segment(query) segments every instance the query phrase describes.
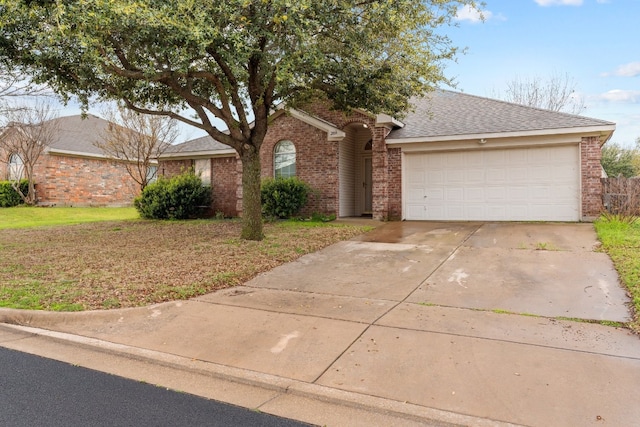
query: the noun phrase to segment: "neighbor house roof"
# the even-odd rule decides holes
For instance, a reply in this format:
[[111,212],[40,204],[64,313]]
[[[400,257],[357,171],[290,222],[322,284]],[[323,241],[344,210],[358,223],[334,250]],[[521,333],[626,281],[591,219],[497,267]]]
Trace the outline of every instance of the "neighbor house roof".
[[84,119],[82,115],[69,116],[53,119],[57,124],[57,139],[49,146],[49,151],[55,153],[75,155],[86,155],[98,157],[104,157],[103,151],[94,144],[100,142],[107,131],[109,122],[103,119],[93,115],[87,115]]
[[520,136],[538,134],[589,132],[590,131],[611,134],[615,128],[615,124],[607,121],[525,106],[488,98],[444,90],[437,90],[428,97],[411,99],[411,103],[414,108],[403,120],[405,127],[393,130],[387,138],[388,142],[415,142],[423,140],[459,139],[465,137],[483,137]]
[[192,158],[195,155],[199,156],[216,155],[228,155],[235,154],[235,150],[232,148],[218,141],[207,135],[179,144],[171,146],[163,153],[162,157],[169,157],[173,158],[184,157],[188,157]]

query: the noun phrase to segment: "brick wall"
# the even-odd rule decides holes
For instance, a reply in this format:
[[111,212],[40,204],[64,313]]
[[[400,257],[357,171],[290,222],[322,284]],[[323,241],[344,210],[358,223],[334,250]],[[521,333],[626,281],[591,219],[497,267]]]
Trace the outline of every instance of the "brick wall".
[[[364,123],[372,133],[373,145],[372,155],[373,175],[373,192],[372,197],[373,217],[377,219],[386,219],[390,218],[388,190],[387,151],[385,139],[390,129],[375,127],[375,118],[357,111],[347,114],[341,111],[331,110],[326,104],[318,102],[302,107],[304,111],[329,122],[343,131],[351,123]],[[316,178],[328,180],[333,189],[332,199],[323,199],[320,203],[320,212],[337,214],[339,205],[338,198],[339,189],[338,174],[338,143],[326,143],[326,133],[317,130],[322,136],[324,144],[334,144],[335,158],[332,162],[331,167],[326,169],[324,174],[318,173]],[[310,150],[316,150],[319,146],[310,146]],[[321,209],[324,203],[326,210]],[[300,122],[293,120],[300,126]],[[321,197],[326,197],[324,192]]]
[[60,156],[51,154],[44,154],[36,165],[34,175],[38,200],[38,204],[69,206],[122,206],[131,205],[133,199],[139,192],[139,186],[129,175],[124,166],[102,159]]
[[274,177],[273,154],[274,147],[279,141],[287,139],[292,141],[296,148],[296,176],[317,191],[318,197],[311,197],[303,214],[310,214],[314,212],[338,215],[338,142],[328,142],[326,133],[314,127],[287,115],[282,115],[271,124],[261,148],[261,173],[263,177]]
[[[222,212],[226,217],[234,217],[238,215],[237,190],[238,181],[237,172],[237,163],[240,161],[235,157],[222,157],[209,159],[211,163],[212,193],[213,201],[211,209],[212,213]],[[165,160],[160,163],[160,172],[166,177],[171,177],[182,173],[193,166],[193,159],[182,159],[180,160]]]
[[193,160],[189,159],[185,160],[169,160],[161,161],[159,165],[159,174],[167,177],[171,177],[182,173],[193,166]]
[[235,157],[212,158],[212,181],[213,209],[214,213],[221,212],[228,217],[234,217],[238,215],[237,204],[237,185],[238,187],[237,164],[240,160]]
[[603,211],[602,198],[602,185],[601,178],[602,174],[600,137],[583,137],[580,147],[581,159],[581,174],[582,196],[582,218],[588,220],[596,217]]
[[388,185],[389,203],[388,220],[400,220],[402,217],[402,175],[401,152],[401,148],[388,148]]

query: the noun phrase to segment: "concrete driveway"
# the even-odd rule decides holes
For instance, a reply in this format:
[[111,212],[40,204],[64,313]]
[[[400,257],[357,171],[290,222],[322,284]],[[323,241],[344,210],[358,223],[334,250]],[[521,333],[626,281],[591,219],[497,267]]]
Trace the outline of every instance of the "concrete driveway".
[[[497,425],[504,423],[547,426],[582,425],[633,425],[640,417],[640,407],[631,403],[640,383],[640,340],[624,329],[563,319],[608,320],[622,322],[630,320],[629,300],[607,255],[596,251],[597,243],[592,224],[466,223],[394,222],[385,224],[355,240],[339,243],[264,273],[241,286],[183,302],[169,303],[138,310],[41,316],[26,313],[12,321],[186,358],[235,369],[255,381],[257,373],[280,384],[289,380],[283,392],[267,392],[251,398],[241,393],[233,403],[322,425],[372,425],[368,416],[328,408],[322,395],[367,397],[377,409],[412,414],[402,425],[418,420],[430,420],[436,425]],[[385,421],[378,418],[373,424],[398,425],[396,418]],[[207,395],[221,400],[219,394]]]

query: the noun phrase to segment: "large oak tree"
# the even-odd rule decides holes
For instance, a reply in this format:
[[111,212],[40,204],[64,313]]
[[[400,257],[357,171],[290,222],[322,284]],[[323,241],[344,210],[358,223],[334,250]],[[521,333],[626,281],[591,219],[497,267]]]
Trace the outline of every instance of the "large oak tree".
[[[285,102],[290,106],[318,95],[326,97],[341,109],[358,108],[395,115],[407,110],[409,97],[423,95],[447,79],[443,72],[444,62],[453,58],[457,51],[443,30],[452,23],[459,8],[466,5],[477,6],[473,0],[46,0],[0,0],[0,59],[30,70],[36,82],[48,84],[64,98],[75,96],[86,106],[92,98],[121,100],[131,109],[143,113],[165,115],[206,131],[211,137],[236,149],[243,165],[243,239],[262,239],[260,195],[260,147],[266,134],[270,112],[276,103]],[[214,118],[220,119],[228,130],[216,126]]]

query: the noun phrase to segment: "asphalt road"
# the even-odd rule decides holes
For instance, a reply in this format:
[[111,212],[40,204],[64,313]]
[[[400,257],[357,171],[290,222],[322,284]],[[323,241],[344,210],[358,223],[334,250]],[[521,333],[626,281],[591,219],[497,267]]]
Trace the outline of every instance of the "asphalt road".
[[148,426],[233,426],[295,427],[308,425],[299,422],[281,418],[135,381],[0,347],[0,425],[5,426]]

